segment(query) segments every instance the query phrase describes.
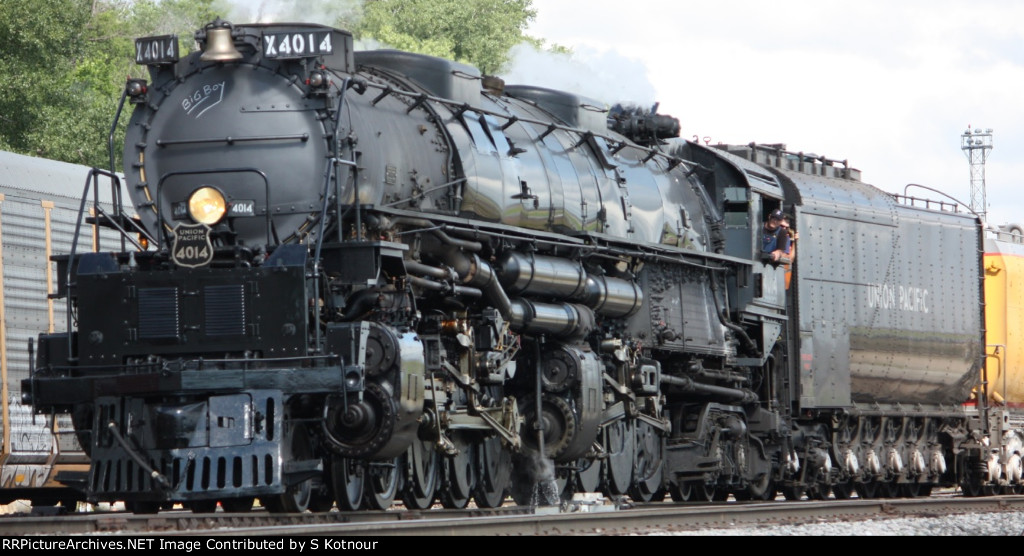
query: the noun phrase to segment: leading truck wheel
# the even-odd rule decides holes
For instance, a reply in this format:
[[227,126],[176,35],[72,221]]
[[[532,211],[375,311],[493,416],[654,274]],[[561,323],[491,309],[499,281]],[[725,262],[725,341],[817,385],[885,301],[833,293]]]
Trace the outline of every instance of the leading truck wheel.
[[367,479],[365,485],[365,501],[368,508],[376,510],[387,510],[392,504],[401,486],[401,475],[403,466],[402,457],[383,462],[372,462],[367,465]]
[[[313,479],[309,478],[294,484],[285,485],[285,492],[281,494],[261,497],[261,503],[272,513],[301,513],[307,510],[312,499]],[[286,429],[287,433],[282,446],[282,462],[303,461],[314,458],[308,430],[304,426],[293,424]]]
[[242,513],[251,511],[255,502],[255,497],[242,497],[240,498],[232,498],[222,499],[220,503],[225,512],[234,513]]
[[125,505],[126,509],[136,514],[143,515],[149,515],[158,514],[160,507],[160,502],[144,501],[134,501],[132,502],[126,502]]
[[332,462],[330,474],[336,502],[340,511],[359,511],[362,507],[365,478],[365,468],[361,462],[347,458],[336,457]]

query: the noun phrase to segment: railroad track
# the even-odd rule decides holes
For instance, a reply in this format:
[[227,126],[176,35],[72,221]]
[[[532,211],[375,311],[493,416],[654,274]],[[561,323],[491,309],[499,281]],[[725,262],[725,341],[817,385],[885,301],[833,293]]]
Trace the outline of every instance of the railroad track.
[[238,537],[294,536],[355,537],[485,535],[529,536],[602,535],[621,535],[767,524],[795,524],[828,521],[851,521],[882,518],[937,516],[962,513],[1024,510],[1024,495],[978,498],[955,496],[921,499],[867,499],[754,503],[652,504],[633,507],[619,507],[609,504],[575,504],[568,508],[507,506],[489,510],[449,510],[366,512],[332,512],[316,514],[273,514],[259,510],[240,514],[218,512],[202,515],[185,512],[166,512],[153,516],[137,515],[126,512],[88,513],[61,516],[15,515],[0,517],[0,536],[53,535],[105,535],[173,537],[177,536]]

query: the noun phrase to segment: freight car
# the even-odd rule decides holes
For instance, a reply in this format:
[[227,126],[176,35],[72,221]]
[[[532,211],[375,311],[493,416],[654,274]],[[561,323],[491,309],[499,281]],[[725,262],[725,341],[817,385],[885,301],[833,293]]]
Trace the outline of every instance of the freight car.
[[0,505],[26,499],[34,506],[60,505],[71,510],[85,497],[83,492],[59,481],[60,475],[79,473],[88,469],[88,461],[75,436],[71,422],[66,415],[34,414],[31,407],[22,403],[21,383],[30,373],[30,352],[25,349],[26,343],[42,330],[64,330],[65,320],[49,295],[56,292],[57,280],[49,256],[69,249],[79,213],[79,202],[91,168],[0,151],[0,313],[0,382],[2,386],[2,443],[0,453]]
[[[354,52],[350,33],[306,23],[233,25],[218,19],[196,33],[199,51],[182,57],[174,35],[138,39],[137,57],[150,79],[129,79],[120,102],[133,106],[123,150],[125,182],[138,218],[120,208],[94,222],[119,227],[134,247],[97,253],[77,244],[56,258],[68,328],[39,335],[37,366],[23,384],[25,400],[41,412],[68,413],[91,463],[82,483],[89,501],[122,500],[142,514],[179,502],[196,511],[251,509],[256,499],[274,512],[388,507],[397,499],[409,508],[480,506],[548,502],[583,491],[644,500],[743,499],[919,495],[958,483],[971,495],[1020,488],[1019,428],[1009,408],[990,405],[990,381],[981,382],[986,353],[982,222],[972,215],[918,206],[864,183],[849,164],[769,146],[713,147],[679,139],[679,120],[647,110],[605,106],[580,95],[528,85],[513,86],[462,63],[391,50]],[[800,230],[799,257],[786,261],[764,259],[761,222],[775,210],[789,211]]]

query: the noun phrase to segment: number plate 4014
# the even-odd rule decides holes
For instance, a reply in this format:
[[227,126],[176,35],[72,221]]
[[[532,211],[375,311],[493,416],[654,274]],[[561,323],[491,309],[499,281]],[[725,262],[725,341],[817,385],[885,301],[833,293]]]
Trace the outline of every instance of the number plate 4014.
[[172,251],[172,261],[179,266],[193,268],[207,265],[213,260],[213,249],[210,237],[210,227],[203,224],[193,224],[179,223],[174,230],[174,243]]
[[263,36],[263,53],[268,58],[301,58],[332,54],[333,50],[331,32],[299,32],[297,33],[269,34]]

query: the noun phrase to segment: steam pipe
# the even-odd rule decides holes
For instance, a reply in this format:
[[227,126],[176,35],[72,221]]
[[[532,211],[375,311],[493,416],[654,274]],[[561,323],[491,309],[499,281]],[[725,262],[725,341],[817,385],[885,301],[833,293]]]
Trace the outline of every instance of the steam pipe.
[[476,288],[448,284],[427,279],[415,276],[408,276],[409,282],[421,288],[436,291],[449,292],[455,295],[480,298],[483,294],[482,291]]
[[404,260],[406,270],[411,274],[444,280],[448,280],[456,278],[452,273],[445,269],[428,265],[410,260]]
[[689,378],[669,376],[663,374],[661,377],[661,383],[679,387],[686,391],[704,394],[735,401],[739,403],[754,403],[758,401],[758,397],[756,393],[743,389],[736,389],[698,383]]
[[[475,254],[468,254],[460,251],[460,243],[477,243],[455,240],[451,243],[444,242],[437,234],[423,237],[425,241],[424,249],[443,263],[453,268],[464,284],[478,288],[483,291],[487,300],[494,305],[505,320],[511,320],[512,314],[511,303],[506,293],[500,284],[495,273],[490,265]],[[427,240],[432,237],[441,244],[431,246]]]

